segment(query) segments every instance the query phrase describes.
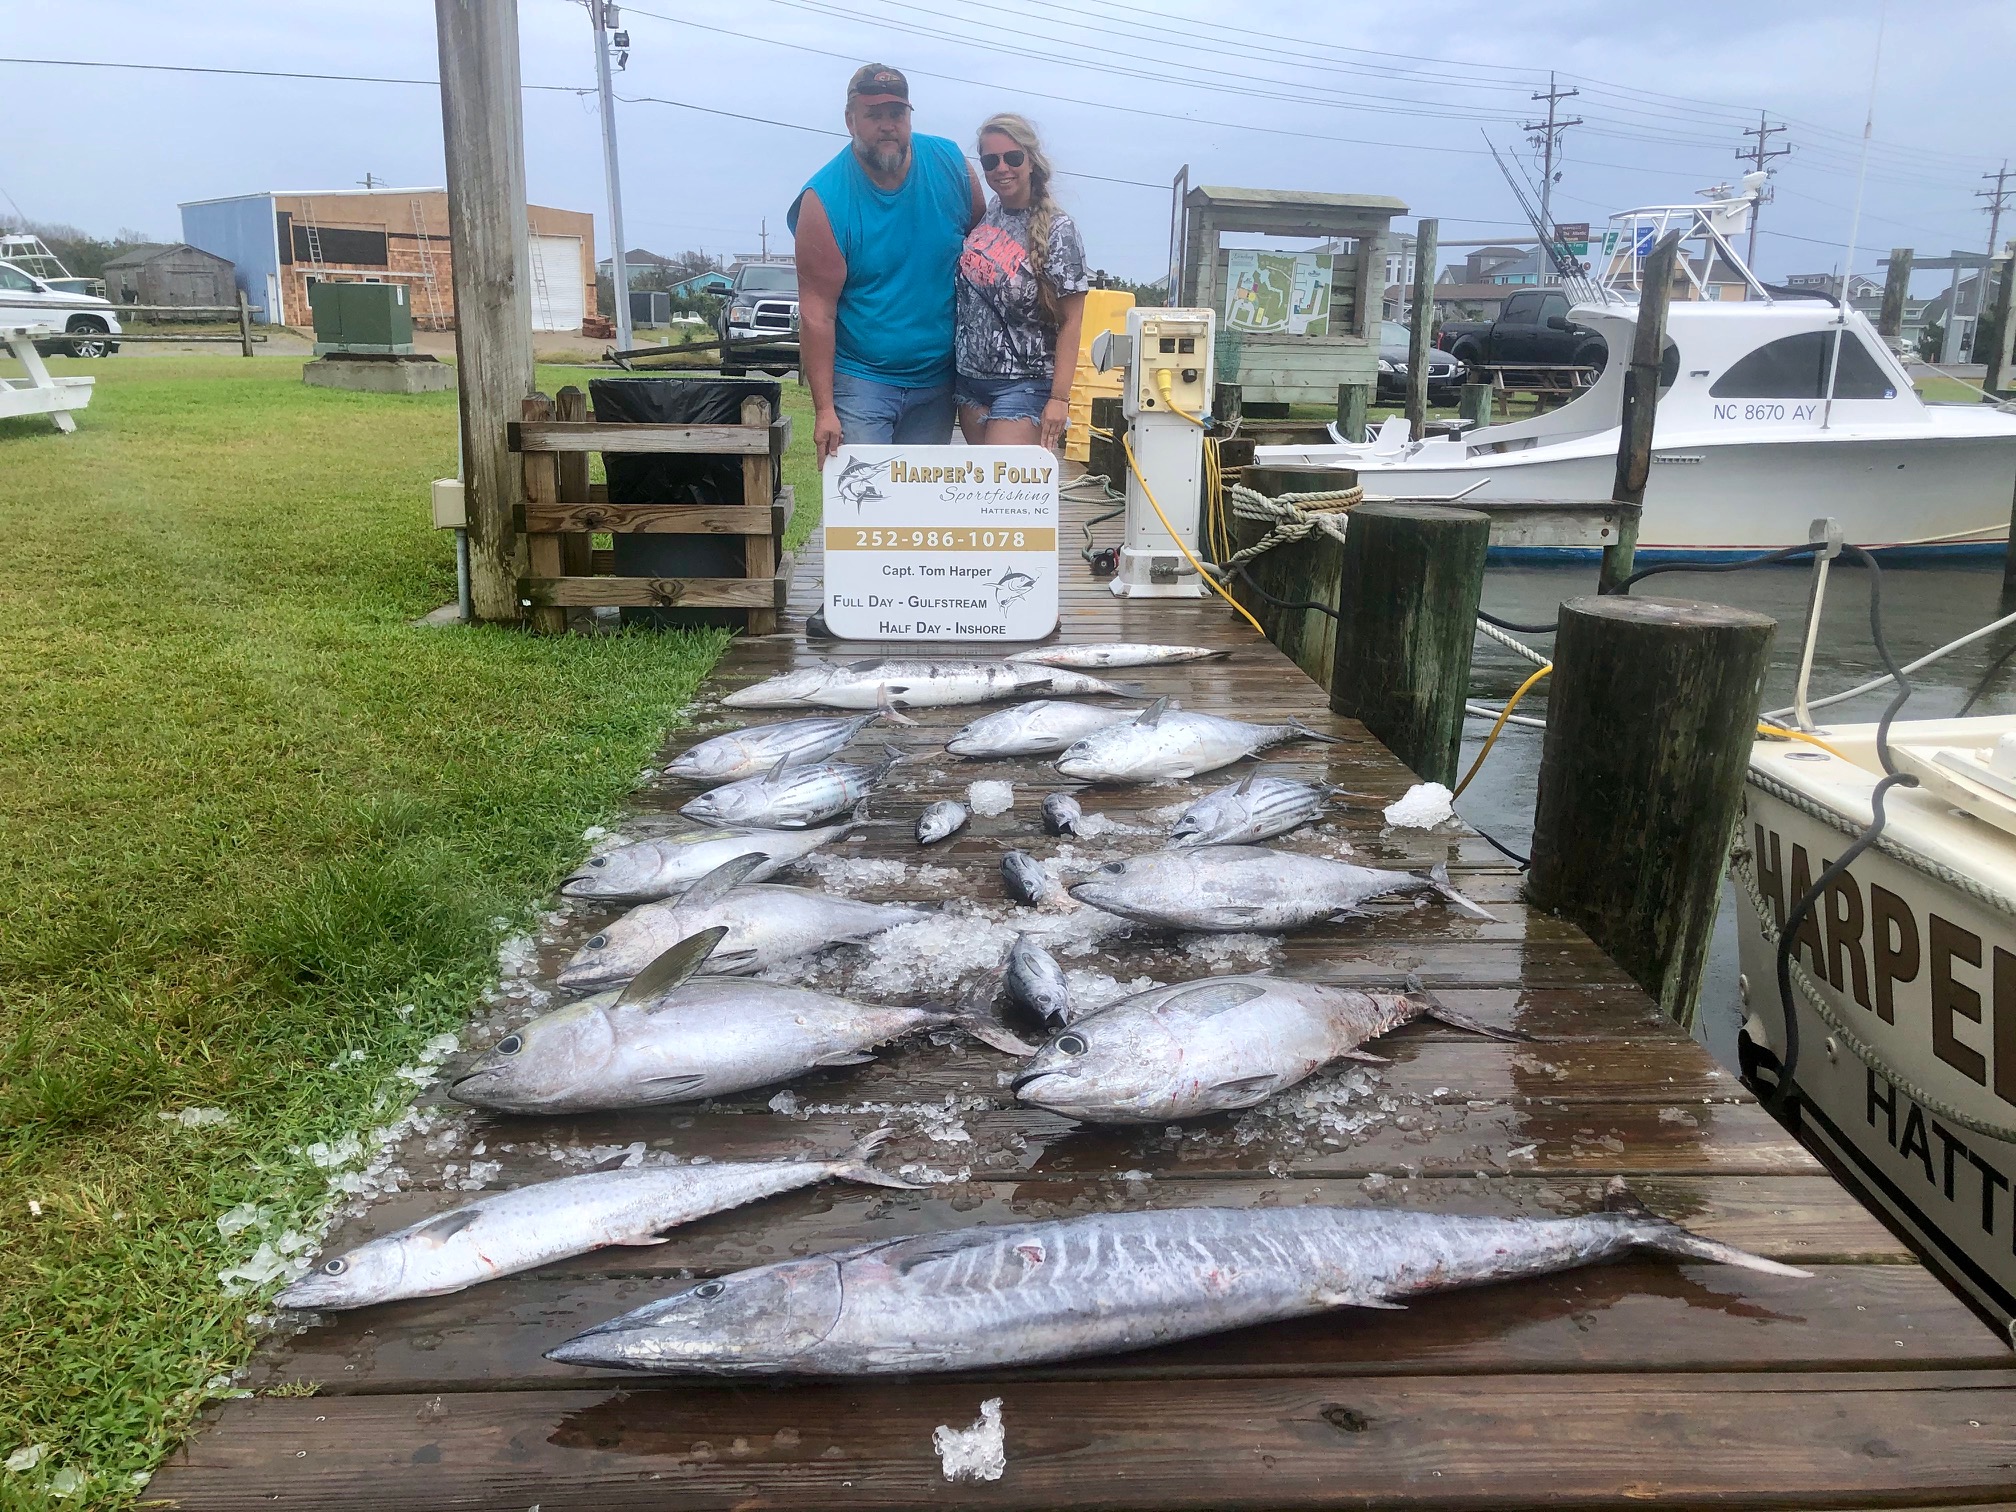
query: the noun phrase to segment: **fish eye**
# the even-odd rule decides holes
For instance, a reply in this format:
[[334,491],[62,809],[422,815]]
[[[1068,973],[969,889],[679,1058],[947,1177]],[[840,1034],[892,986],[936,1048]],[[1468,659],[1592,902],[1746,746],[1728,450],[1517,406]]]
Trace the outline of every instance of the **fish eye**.
[[592,937],[587,943],[587,949],[598,949],[605,948],[608,943],[608,936],[603,932]]
[[606,866],[607,862],[607,856],[599,856],[589,859],[588,866],[595,868],[601,868]]
[[1115,861],[1102,865],[1100,869],[1104,873],[1118,874],[1125,871],[1125,862]]
[[320,1268],[324,1274],[333,1276],[342,1274],[348,1268],[345,1260],[341,1258],[332,1258],[323,1264]]
[[1064,1054],[1072,1056],[1080,1056],[1086,1054],[1089,1047],[1086,1040],[1079,1034],[1066,1034],[1059,1037],[1054,1043],[1057,1050]]
[[720,1295],[725,1291],[725,1283],[719,1280],[710,1280],[694,1288],[692,1295],[704,1299],[711,1299]]
[[514,1033],[499,1041],[495,1047],[495,1052],[501,1055],[508,1056],[514,1055],[520,1051],[523,1042],[521,1036]]

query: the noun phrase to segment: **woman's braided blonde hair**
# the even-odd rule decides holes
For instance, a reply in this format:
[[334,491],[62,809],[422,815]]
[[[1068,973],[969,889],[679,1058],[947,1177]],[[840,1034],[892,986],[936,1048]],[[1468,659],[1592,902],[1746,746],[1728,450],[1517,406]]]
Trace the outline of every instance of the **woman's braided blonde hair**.
[[1005,135],[1026,153],[1030,176],[1029,257],[1045,322],[1054,323],[1058,315],[1058,297],[1048,272],[1048,256],[1051,228],[1059,208],[1048,190],[1054,172],[1033,125],[1020,114],[1000,112],[985,120],[976,136],[976,144],[990,132]]

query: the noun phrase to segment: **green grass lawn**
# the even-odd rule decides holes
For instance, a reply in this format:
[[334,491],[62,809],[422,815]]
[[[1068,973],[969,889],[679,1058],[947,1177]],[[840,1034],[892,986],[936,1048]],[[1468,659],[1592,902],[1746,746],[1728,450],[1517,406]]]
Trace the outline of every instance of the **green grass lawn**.
[[[454,594],[450,537],[428,529],[425,485],[455,469],[455,396],[375,397],[305,388],[298,359],[226,356],[53,364],[100,380],[75,436],[58,437],[44,417],[0,422],[0,533],[10,557],[0,601],[0,1157],[0,1461],[0,1506],[113,1505],[127,1499],[250,1345],[259,1293],[228,1297],[217,1274],[314,1218],[331,1175],[303,1152],[391,1118],[412,1086],[394,1075],[436,1034],[457,1028],[495,971],[495,953],[584,848],[583,828],[609,818],[727,640],[718,632],[539,639],[513,630],[409,625]],[[787,477],[799,486],[801,537],[818,511],[802,390],[785,388],[800,431]],[[226,1238],[217,1219],[248,1201],[267,1218]],[[541,370],[547,392],[585,371]]]

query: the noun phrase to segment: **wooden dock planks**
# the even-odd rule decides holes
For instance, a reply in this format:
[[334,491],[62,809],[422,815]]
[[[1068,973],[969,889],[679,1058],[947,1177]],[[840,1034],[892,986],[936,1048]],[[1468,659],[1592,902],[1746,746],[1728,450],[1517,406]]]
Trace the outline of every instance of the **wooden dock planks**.
[[[1263,721],[1299,716],[1347,743],[1282,747],[1267,762],[1363,793],[1314,844],[1381,867],[1443,864],[1497,922],[1472,923],[1431,904],[1376,905],[1365,919],[1293,937],[1262,957],[1275,968],[1341,982],[1392,983],[1414,972],[1454,1007],[1534,1037],[1511,1045],[1419,1023],[1381,1041],[1376,1090],[1395,1111],[1356,1131],[1254,1112],[1172,1129],[1093,1129],[1014,1103],[999,1080],[1008,1058],[974,1045],[907,1041],[871,1064],[802,1078],[779,1112],[769,1089],[702,1105],[542,1120],[470,1115],[450,1149],[417,1135],[400,1154],[413,1185],[340,1223],[336,1249],[470,1200],[457,1178],[480,1142],[494,1188],[564,1173],[554,1147],[647,1148],[727,1160],[841,1149],[886,1118],[904,1128],[887,1157],[970,1173],[964,1182],[915,1193],[828,1184],[700,1221],[656,1248],[606,1251],[463,1293],[331,1316],[260,1351],[248,1387],[315,1382],[317,1396],[233,1400],[160,1472],[146,1494],[186,1508],[1254,1508],[1379,1504],[1421,1508],[1986,1506],[2016,1483],[2016,1382],[2010,1352],[1580,933],[1523,905],[1517,871],[1466,831],[1385,833],[1378,811],[1411,777],[1282,656],[1216,603],[1127,604],[1068,566],[1063,638],[1198,641],[1235,648],[1232,661],[1114,673],[1197,708]],[[542,1350],[691,1276],[908,1233],[1123,1207],[1383,1203],[1480,1213],[1586,1211],[1618,1173],[1648,1205],[1705,1233],[1816,1270],[1807,1282],[1655,1257],[1417,1302],[1404,1312],[1343,1312],[1137,1354],[968,1377],[828,1383],[684,1382],[558,1367]],[[871,807],[901,820],[835,852],[911,863],[903,882],[845,887],[859,897],[1000,900],[997,865],[1004,848],[1052,854],[1035,809],[1056,779],[1040,761],[954,763],[941,743],[977,711],[950,709],[867,733],[920,753]],[[715,676],[717,694],[815,657],[966,656],[970,648],[805,643],[787,635],[739,642]],[[1008,1469],[998,1482],[947,1484],[930,1440],[936,1425],[966,1426],[992,1396],[1003,1397]],[[1016,782],[1015,808],[927,852],[914,846],[907,820],[980,778]],[[1065,965],[1162,980],[1250,966],[1126,941]],[[1095,791],[1086,809],[1141,824],[1185,789]],[[674,826],[690,786],[652,781],[626,833]],[[541,946],[547,974],[616,909],[578,908]],[[774,715],[702,708],[666,755],[724,727]],[[817,594],[816,541],[794,588],[793,630]],[[926,1134],[948,1099],[961,1140]]]

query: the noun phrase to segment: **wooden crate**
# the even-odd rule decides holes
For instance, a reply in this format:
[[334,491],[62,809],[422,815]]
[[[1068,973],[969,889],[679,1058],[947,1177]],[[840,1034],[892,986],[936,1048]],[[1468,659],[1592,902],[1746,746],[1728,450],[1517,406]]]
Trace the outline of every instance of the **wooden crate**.
[[[520,580],[520,597],[532,605],[532,624],[542,632],[563,632],[570,607],[724,608],[744,610],[750,634],[773,634],[789,592],[792,562],[780,545],[795,503],[792,489],[774,490],[774,480],[792,430],[788,417],[770,418],[768,404],[756,395],[744,400],[740,425],[598,424],[591,420],[582,391],[569,387],[553,401],[540,394],[524,401],[521,420],[508,426],[508,445],[521,454],[526,498],[519,528],[528,538],[529,574]],[[741,458],[741,499],[698,504],[610,504],[604,486],[588,483],[590,452],[697,453]],[[594,533],[724,534],[744,537],[746,566],[743,577],[658,578],[610,575],[607,554],[591,551]]]

